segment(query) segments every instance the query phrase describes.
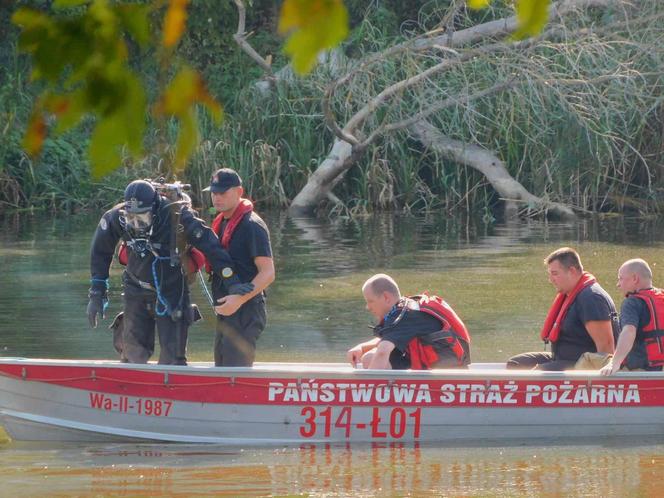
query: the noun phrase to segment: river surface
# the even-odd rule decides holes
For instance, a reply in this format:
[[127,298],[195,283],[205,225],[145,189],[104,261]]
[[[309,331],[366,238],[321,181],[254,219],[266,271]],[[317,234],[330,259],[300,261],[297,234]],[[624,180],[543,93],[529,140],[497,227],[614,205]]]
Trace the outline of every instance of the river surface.
[[[464,319],[473,336],[472,361],[501,361],[518,352],[542,349],[537,333],[554,294],[541,260],[552,250],[567,244],[579,250],[585,267],[597,277],[619,306],[622,299],[615,286],[617,269],[626,258],[642,257],[652,265],[656,284],[664,285],[664,230],[656,222],[622,219],[586,220],[571,224],[533,222],[488,225],[442,216],[423,218],[381,216],[351,220],[292,219],[278,212],[265,216],[271,231],[278,279],[268,293],[268,326],[259,342],[257,361],[342,361],[347,348],[370,337],[371,316],[365,311],[360,288],[365,279],[377,272],[388,272],[397,280],[404,295],[426,291],[444,296]],[[420,446],[411,444],[267,448],[166,445],[51,445],[4,441],[0,432],[0,496],[512,496],[660,496],[664,487],[664,436],[662,441],[583,441],[576,445],[558,443],[460,448]],[[0,219],[0,356],[115,359],[107,318],[99,329],[90,330],[85,313],[89,275],[89,243],[98,218],[81,216],[63,219],[40,215]],[[213,316],[199,285],[194,285],[193,294],[205,317],[190,330],[188,357],[192,362],[212,360]],[[120,311],[120,267],[112,268],[109,316]]]

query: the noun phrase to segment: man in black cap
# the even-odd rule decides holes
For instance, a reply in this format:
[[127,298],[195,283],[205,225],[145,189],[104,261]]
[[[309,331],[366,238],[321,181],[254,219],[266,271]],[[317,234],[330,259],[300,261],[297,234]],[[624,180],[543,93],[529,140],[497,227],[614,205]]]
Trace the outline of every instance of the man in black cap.
[[231,294],[224,285],[222,277],[231,276],[214,274],[212,280],[213,295],[216,301],[217,323],[214,345],[215,366],[252,366],[255,357],[256,341],[266,326],[265,288],[274,281],[275,273],[268,229],[264,221],[253,210],[253,204],[242,196],[244,192],[241,179],[235,171],[229,168],[222,168],[213,173],[209,187],[203,191],[210,191],[212,204],[219,213],[212,223],[212,230],[218,235],[221,245],[230,255],[240,280],[244,282],[252,282],[254,289],[243,295]]
[[[123,203],[118,204],[103,215],[94,234],[91,250],[91,284],[87,312],[91,327],[96,327],[98,314],[103,319],[108,302],[107,296],[109,269],[117,244],[121,241],[119,260],[127,266],[123,274],[124,312],[113,322],[119,334],[114,334],[114,343],[124,362],[146,363],[154,351],[155,325],[159,336],[160,349],[159,364],[186,364],[186,347],[188,327],[194,321],[198,310],[190,303],[189,290],[186,279],[185,254],[189,245],[204,253],[218,278],[219,284],[230,295],[247,293],[253,289],[251,284],[242,284],[234,273],[233,262],[212,231],[190,209],[188,196],[178,189],[179,184],[154,184],[148,181],[138,180],[130,183],[125,190]],[[165,186],[175,188],[177,196],[163,195]]]

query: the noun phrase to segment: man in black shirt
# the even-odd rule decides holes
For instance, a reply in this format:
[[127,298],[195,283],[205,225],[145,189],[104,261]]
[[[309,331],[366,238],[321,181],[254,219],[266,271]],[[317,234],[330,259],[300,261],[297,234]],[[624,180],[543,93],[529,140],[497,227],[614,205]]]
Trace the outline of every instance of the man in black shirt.
[[103,215],[94,234],[91,250],[91,283],[87,313],[91,327],[97,327],[98,315],[103,319],[108,302],[107,295],[109,270],[118,241],[122,241],[120,261],[127,266],[123,274],[124,309],[114,342],[123,362],[146,363],[154,351],[155,325],[159,336],[160,350],[159,363],[184,365],[188,328],[194,319],[195,310],[190,303],[189,292],[183,265],[187,243],[205,254],[213,271],[219,275],[219,283],[231,294],[249,292],[250,285],[240,283],[233,271],[233,262],[227,252],[223,250],[213,232],[191,211],[186,194],[181,193],[177,200],[160,194],[151,182],[136,179],[126,187],[123,203],[118,204]]
[[507,368],[522,369],[536,368],[555,371],[572,369],[582,354],[586,352],[613,353],[615,341],[619,332],[616,309],[611,297],[599,284],[593,276],[584,270],[578,253],[571,248],[563,247],[553,252],[545,259],[549,280],[558,292],[547,317],[541,335],[543,340],[551,344],[552,352],[529,352],[514,356],[507,361]]
[[212,223],[212,229],[218,236],[222,247],[230,254],[237,275],[242,282],[250,282],[253,286],[253,291],[243,295],[230,295],[223,283],[223,275],[212,274],[212,289],[216,304],[217,324],[214,345],[214,358],[216,366],[252,366],[255,357],[256,343],[266,325],[265,288],[275,280],[275,273],[268,229],[264,221],[253,210],[253,204],[242,196],[244,192],[241,179],[235,171],[229,168],[221,168],[214,173],[209,187],[203,190],[210,191],[212,203],[219,214]]
[[[652,280],[652,272],[647,262],[642,259],[632,259],[625,262],[619,269],[617,286],[627,295],[621,306],[620,322],[621,329],[614,356],[606,366],[599,371],[604,375],[611,375],[623,366],[628,369],[662,370],[661,357],[658,365],[652,365],[653,359],[648,357],[646,342],[647,329],[657,333],[657,326],[664,316],[651,316],[651,310],[646,299],[653,303],[664,301],[664,297],[659,289],[653,289]],[[660,304],[653,307],[652,311],[656,312],[664,307]],[[654,341],[662,340],[657,336]]]
[[[379,322],[374,331],[376,338],[357,345],[347,352],[347,359],[354,367],[361,364],[364,368],[375,369],[404,369],[415,368],[412,363],[419,363],[418,359],[413,358],[414,354],[422,354],[420,346],[430,348],[428,354],[432,355],[430,364],[426,362],[418,368],[457,368],[467,366],[470,362],[470,350],[469,337],[465,326],[448,305],[439,309],[454,326],[443,331],[444,326],[439,319],[424,311],[419,302],[427,301],[402,296],[396,283],[390,276],[383,274],[376,274],[366,281],[362,289],[367,309]],[[461,330],[453,330],[455,326]]]

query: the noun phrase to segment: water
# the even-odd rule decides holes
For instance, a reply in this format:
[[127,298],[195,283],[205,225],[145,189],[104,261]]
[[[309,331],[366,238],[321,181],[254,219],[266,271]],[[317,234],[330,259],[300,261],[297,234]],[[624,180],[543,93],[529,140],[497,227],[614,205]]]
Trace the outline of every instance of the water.
[[[656,284],[664,285],[658,266],[664,265],[664,231],[655,223],[621,219],[563,224],[536,222],[491,226],[444,217],[416,218],[382,216],[358,220],[295,220],[277,213],[268,216],[278,277],[268,296],[269,324],[259,342],[258,361],[342,361],[347,348],[369,337],[370,316],[364,309],[359,286],[375,272],[387,272],[397,279],[404,294],[428,291],[444,296],[465,320],[473,336],[473,361],[502,361],[514,353],[542,348],[537,334],[553,293],[541,261],[550,251],[567,244],[577,248],[587,269],[595,274],[619,305],[621,298],[615,286],[617,268],[627,258],[642,257],[652,264]],[[659,441],[587,441],[575,446],[548,445],[477,448],[446,448],[411,445],[367,445],[262,449],[167,445],[52,445],[0,442],[0,496],[189,496],[193,495],[258,496],[280,495],[341,496],[542,496],[656,496],[663,483],[664,447]],[[0,353],[4,356],[71,358],[115,358],[106,319],[98,330],[89,329],[85,312],[89,274],[89,244],[97,217],[54,219],[43,217],[4,219],[0,224]],[[192,291],[206,318],[190,330],[189,360],[209,361],[212,357],[213,317],[197,283]],[[120,311],[120,268],[113,267],[110,315]]]

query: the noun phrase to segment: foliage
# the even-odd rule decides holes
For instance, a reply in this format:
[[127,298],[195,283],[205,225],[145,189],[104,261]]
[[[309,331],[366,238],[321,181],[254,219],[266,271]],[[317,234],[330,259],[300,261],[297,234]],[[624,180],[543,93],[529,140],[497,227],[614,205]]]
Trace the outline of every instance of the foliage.
[[[140,141],[146,152],[138,162],[130,159],[122,147],[118,170],[101,180],[90,180],[88,148],[97,119],[85,118],[67,131],[49,135],[38,160],[21,151],[21,133],[46,82],[28,81],[31,59],[16,54],[17,30],[0,23],[7,36],[0,40],[0,139],[0,209],[37,207],[74,211],[115,202],[129,179],[167,174],[175,161],[181,124],[174,111],[187,114],[163,95],[182,69],[188,68],[191,86],[199,73],[207,83],[207,91],[189,93],[189,105],[210,98],[224,104],[225,120],[220,127],[209,113],[195,116],[200,140],[180,176],[194,185],[194,194],[208,182],[211,172],[222,163],[239,169],[252,197],[263,205],[284,206],[299,190],[328,151],[334,137],[326,128],[319,102],[326,86],[338,73],[326,66],[314,68],[308,77],[277,86],[273,94],[263,94],[252,86],[263,73],[232,41],[238,18],[232,2],[196,0],[187,9],[187,27],[179,43],[163,54],[161,21],[167,9],[150,10],[148,16],[150,40],[161,48],[141,50],[139,44],[124,36],[127,53],[123,63],[144,85],[146,102],[154,102],[144,120],[146,132]],[[579,13],[564,27],[565,36],[523,54],[480,57],[432,81],[428,91],[405,92],[394,107],[377,112],[366,128],[427,106],[443,95],[460,95],[518,73],[520,82],[513,90],[438,113],[433,120],[455,138],[480,144],[495,151],[517,179],[534,192],[591,210],[632,208],[642,212],[656,210],[664,182],[660,170],[663,162],[661,84],[655,68],[662,68],[661,17],[625,28],[621,11]],[[345,204],[333,213],[360,213],[380,209],[416,210],[461,208],[484,213],[497,199],[480,174],[435,156],[403,132],[386,136],[366,153],[333,191]],[[359,58],[440,26],[451,0],[396,1],[346,0],[352,33],[342,47],[346,55]],[[418,58],[398,57],[383,61],[355,80],[334,102],[340,119],[357,111],[366,98],[393,82],[433,63],[430,54]],[[278,49],[278,3],[266,0],[255,0],[247,7],[247,30],[258,53],[271,55],[275,72],[289,62]],[[457,29],[510,14],[509,8],[495,2],[483,11],[460,10],[453,20]],[[59,21],[83,14],[84,6],[57,12]],[[593,86],[593,77],[616,71],[614,81]],[[593,25],[593,36],[573,39],[572,32]],[[642,19],[658,15],[652,4],[642,12]],[[35,0],[28,5],[41,11],[49,2]],[[47,112],[44,119],[48,129],[59,127]],[[57,82],[65,85],[73,71],[70,67]],[[588,81],[585,87],[564,84],[574,79]],[[176,84],[170,95],[181,94]],[[134,112],[132,120],[140,120],[142,115]]]
[[[146,91],[141,81],[128,65],[129,43],[127,35],[142,47],[150,46],[157,49],[163,72],[173,63],[173,51],[185,32],[190,0],[169,0],[164,16],[160,43],[151,41],[149,18],[152,11],[159,9],[159,2],[145,4],[111,3],[107,0],[54,0],[53,6],[56,11],[53,15],[30,8],[18,8],[11,21],[22,28],[18,47],[33,57],[33,80],[45,80],[47,87],[34,104],[24,140],[24,148],[32,156],[39,155],[48,132],[47,116],[53,116],[57,121],[55,132],[60,133],[77,124],[83,116],[91,114],[97,118],[94,124],[89,151],[93,176],[100,177],[121,165],[123,146],[135,157],[143,155],[142,142],[146,121],[135,116],[147,116]],[[291,57],[295,71],[303,75],[313,68],[318,54],[339,44],[348,35],[348,13],[342,0],[283,0],[277,31],[289,35],[283,51]],[[158,100],[156,118],[173,117],[181,123],[172,172],[181,170],[198,142],[198,131],[194,105],[200,103],[207,107],[217,120],[221,118],[221,107],[209,93],[200,75],[185,64]],[[519,36],[537,33],[543,25],[549,0],[517,0],[517,10],[522,27]],[[173,92],[184,92],[183,105],[174,105]],[[481,0],[470,0],[471,7],[484,7],[488,2]]]
[[282,34],[290,34],[283,50],[291,57],[296,72],[303,74],[309,73],[315,64],[317,56],[320,51],[333,48],[346,38],[348,31],[348,14],[342,0],[285,0],[282,7],[278,30]]
[[[33,65],[32,76],[34,80],[44,80],[49,86],[36,102],[28,126],[24,142],[27,152],[34,155],[40,152],[47,133],[46,114],[54,115],[57,120],[57,132],[63,132],[77,124],[84,114],[91,113],[99,117],[90,142],[90,156],[95,168],[93,172],[98,176],[115,168],[120,162],[120,147],[127,145],[133,154],[141,153],[141,140],[145,127],[144,119],[136,119],[136,115],[144,116],[146,104],[144,90],[136,74],[127,65],[127,46],[121,35],[128,31],[139,44],[145,44],[148,36],[147,9],[140,5],[109,5],[105,0],[95,0],[84,12],[52,17],[37,10],[22,7],[13,14],[12,22],[23,27],[18,48],[32,55]],[[54,9],[77,7],[87,2],[82,0],[55,0]]]

